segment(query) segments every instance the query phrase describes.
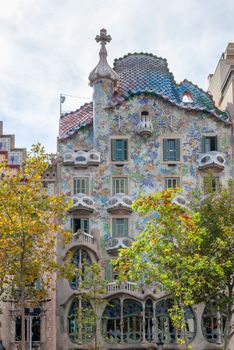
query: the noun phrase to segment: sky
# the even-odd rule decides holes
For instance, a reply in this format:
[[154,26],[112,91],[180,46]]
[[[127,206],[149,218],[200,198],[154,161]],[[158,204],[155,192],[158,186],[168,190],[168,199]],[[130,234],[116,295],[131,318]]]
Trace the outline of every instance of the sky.
[[179,82],[186,78],[205,90],[208,88],[207,75],[214,72],[221,54],[226,49],[228,42],[234,42],[234,0],[114,0],[0,0],[0,120],[4,120],[4,133],[16,135],[16,147],[30,147],[34,143],[40,142],[44,145],[47,152],[56,152],[59,118],[59,99],[60,93],[69,95],[63,105],[63,112],[77,109],[81,105],[92,99],[92,89],[88,84],[88,75],[98,62],[99,45],[93,40],[102,28],[106,28],[113,40],[107,45],[109,65],[116,59],[130,52],[148,52],[167,59],[170,71],[174,74],[175,80]]

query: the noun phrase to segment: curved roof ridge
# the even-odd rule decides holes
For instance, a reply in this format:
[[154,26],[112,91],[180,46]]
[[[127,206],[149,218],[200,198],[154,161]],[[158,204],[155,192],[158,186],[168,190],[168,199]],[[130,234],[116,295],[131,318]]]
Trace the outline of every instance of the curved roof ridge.
[[192,85],[196,88],[198,89],[207,95],[207,97],[211,99],[214,104],[216,102],[213,99],[213,95],[207,91],[206,91],[200,87],[196,84],[186,78],[184,79],[179,83],[177,83],[177,85],[178,87],[182,85],[183,85],[183,83],[187,82]]

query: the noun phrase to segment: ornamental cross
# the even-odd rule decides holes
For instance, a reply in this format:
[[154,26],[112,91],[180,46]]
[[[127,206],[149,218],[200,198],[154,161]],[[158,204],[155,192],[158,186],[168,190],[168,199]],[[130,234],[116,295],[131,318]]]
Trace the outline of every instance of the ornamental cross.
[[100,30],[100,35],[97,35],[95,38],[95,39],[97,43],[101,42],[99,43],[106,45],[106,43],[111,41],[112,39],[110,35],[107,35],[107,30],[103,28],[103,29]]

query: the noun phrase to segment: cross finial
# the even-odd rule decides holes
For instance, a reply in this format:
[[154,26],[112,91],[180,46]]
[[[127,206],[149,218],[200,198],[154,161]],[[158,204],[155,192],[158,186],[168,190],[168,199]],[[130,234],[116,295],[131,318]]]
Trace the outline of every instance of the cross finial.
[[107,30],[103,28],[103,29],[100,30],[100,35],[97,35],[95,38],[95,39],[97,43],[101,42],[99,43],[106,45],[106,43],[111,41],[112,39],[110,35],[107,35]]

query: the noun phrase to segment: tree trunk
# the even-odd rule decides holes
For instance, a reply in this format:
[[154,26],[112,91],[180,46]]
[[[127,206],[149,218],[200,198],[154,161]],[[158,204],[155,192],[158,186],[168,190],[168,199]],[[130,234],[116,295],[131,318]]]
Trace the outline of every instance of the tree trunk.
[[21,326],[21,350],[26,350],[26,344],[25,333],[26,329],[25,324],[25,302],[24,289],[23,292],[21,296],[20,304],[20,308]]

